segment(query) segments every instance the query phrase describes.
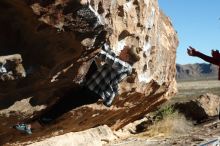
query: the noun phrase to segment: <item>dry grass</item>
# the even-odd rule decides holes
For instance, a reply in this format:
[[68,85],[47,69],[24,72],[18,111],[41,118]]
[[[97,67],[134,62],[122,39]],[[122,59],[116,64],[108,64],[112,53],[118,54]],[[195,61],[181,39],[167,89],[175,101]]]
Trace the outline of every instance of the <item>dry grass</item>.
[[157,122],[153,125],[151,126],[147,132],[143,133],[143,136],[156,137],[172,137],[182,135],[188,134],[187,133],[192,130],[193,125],[192,122],[186,120],[184,116],[176,112],[172,113],[174,114],[168,115],[161,120]]

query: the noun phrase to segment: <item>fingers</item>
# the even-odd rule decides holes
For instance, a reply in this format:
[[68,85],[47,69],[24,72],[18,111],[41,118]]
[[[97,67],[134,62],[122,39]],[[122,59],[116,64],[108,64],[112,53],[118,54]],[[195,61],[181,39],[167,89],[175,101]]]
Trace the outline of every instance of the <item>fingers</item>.
[[187,51],[188,53],[192,51],[191,50],[187,48]]
[[188,47],[192,50],[194,50],[196,49],[190,46]]
[[216,58],[220,58],[220,54],[218,50],[211,50],[211,53],[212,57]]
[[196,49],[190,46],[189,45],[190,50],[196,51]]
[[213,50],[211,50],[211,55],[214,56],[215,55],[215,51]]
[[193,51],[195,49],[190,46],[187,48],[187,52],[189,53]]
[[212,50],[212,53],[218,53],[219,55],[219,50]]
[[192,53],[192,50],[191,49],[187,49],[188,56],[189,54],[191,57]]
[[193,50],[193,49],[190,45],[187,49],[188,51]]
[[192,56],[196,56],[197,50],[194,48],[190,46],[187,48],[187,51],[188,55]]

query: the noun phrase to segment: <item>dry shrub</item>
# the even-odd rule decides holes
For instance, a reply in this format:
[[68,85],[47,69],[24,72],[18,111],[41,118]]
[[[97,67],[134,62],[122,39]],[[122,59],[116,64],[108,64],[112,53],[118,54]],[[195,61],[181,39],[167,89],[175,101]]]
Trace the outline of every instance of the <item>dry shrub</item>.
[[171,137],[179,135],[183,135],[188,134],[191,130],[193,126],[192,122],[186,120],[186,118],[184,116],[177,112],[175,112],[169,115],[167,115],[161,120],[160,120],[153,125],[149,128],[149,132],[148,130],[144,135],[151,136],[151,137],[158,136],[171,136]]

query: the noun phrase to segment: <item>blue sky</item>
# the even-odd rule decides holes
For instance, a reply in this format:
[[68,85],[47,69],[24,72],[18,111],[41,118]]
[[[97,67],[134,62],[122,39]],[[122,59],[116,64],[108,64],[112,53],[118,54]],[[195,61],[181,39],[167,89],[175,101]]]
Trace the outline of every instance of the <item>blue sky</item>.
[[210,55],[212,49],[216,49],[220,50],[220,0],[158,0],[160,8],[164,11],[166,15],[170,17],[173,24],[178,34],[179,42],[179,46],[177,50],[177,58],[176,62],[181,64],[196,63],[203,63],[204,61],[200,59],[195,57],[191,57],[187,55],[186,50],[189,45],[196,48],[200,51],[206,54]]

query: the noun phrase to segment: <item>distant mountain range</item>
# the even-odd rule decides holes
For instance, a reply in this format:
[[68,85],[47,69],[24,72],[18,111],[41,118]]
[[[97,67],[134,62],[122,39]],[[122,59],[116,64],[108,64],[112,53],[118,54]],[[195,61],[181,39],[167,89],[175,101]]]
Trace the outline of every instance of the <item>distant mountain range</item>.
[[191,80],[208,79],[217,79],[218,75],[218,67],[214,65],[210,64],[202,63],[201,64],[197,63],[195,64],[188,64],[184,65],[176,64],[176,71],[177,69],[176,75],[176,79],[179,80]]

